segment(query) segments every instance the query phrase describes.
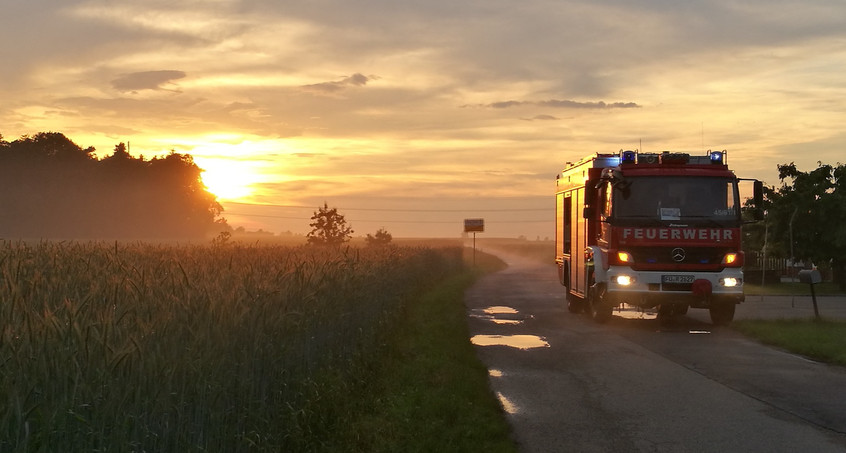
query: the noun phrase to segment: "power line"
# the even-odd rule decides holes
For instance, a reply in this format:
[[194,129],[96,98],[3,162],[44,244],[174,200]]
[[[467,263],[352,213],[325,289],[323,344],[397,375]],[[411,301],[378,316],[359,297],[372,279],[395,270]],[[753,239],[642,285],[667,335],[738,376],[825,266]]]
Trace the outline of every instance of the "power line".
[[[391,208],[352,208],[346,207],[338,210],[349,211],[365,211],[388,212],[535,212],[550,211],[550,208],[540,208],[488,209],[417,209]],[[265,207],[290,208],[315,209],[315,206],[295,205],[269,204],[261,204],[237,202],[226,202],[226,204],[233,204],[246,206]]]
[[[454,224],[460,222],[459,220],[445,221],[417,220],[369,220],[355,219],[354,222],[365,223],[398,223],[421,224]],[[271,215],[253,214],[234,212],[224,212],[224,216],[226,214],[248,217],[254,217],[271,218],[293,220],[313,220],[309,218]],[[488,223],[497,224],[510,224],[533,223],[544,223],[551,222],[553,219],[545,219],[543,220],[530,220],[502,221],[488,220]]]

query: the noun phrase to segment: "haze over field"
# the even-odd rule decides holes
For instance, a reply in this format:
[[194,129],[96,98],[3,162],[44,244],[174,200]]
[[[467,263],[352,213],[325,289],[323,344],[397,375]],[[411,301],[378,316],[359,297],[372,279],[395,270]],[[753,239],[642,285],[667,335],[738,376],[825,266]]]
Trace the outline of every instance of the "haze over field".
[[776,164],[794,161],[803,171],[841,160],[846,146],[846,3],[829,1],[560,1],[319,1],[220,0],[111,2],[106,0],[10,1],[0,17],[0,132],[7,141],[42,131],[60,131],[83,147],[95,146],[100,157],[110,154],[118,142],[128,142],[130,154],[151,157],[174,151],[193,155],[210,190],[219,196],[230,226],[307,233],[310,215],[325,201],[343,212],[359,236],[384,227],[395,236],[458,236],[464,217],[485,217],[487,236],[552,236],[554,180],[562,165],[590,153],[640,148],[645,151],[728,149],[728,164],[740,175],[778,184]]

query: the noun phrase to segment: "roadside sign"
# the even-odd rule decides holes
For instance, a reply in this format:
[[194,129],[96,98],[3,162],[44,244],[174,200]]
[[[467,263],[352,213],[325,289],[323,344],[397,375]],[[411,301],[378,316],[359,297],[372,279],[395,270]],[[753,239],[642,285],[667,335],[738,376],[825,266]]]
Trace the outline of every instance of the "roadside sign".
[[464,219],[464,233],[471,232],[473,233],[473,264],[475,268],[476,243],[476,232],[484,232],[484,219],[478,218],[474,218],[472,219]]
[[464,219],[464,232],[484,232],[484,219],[478,218],[473,219]]

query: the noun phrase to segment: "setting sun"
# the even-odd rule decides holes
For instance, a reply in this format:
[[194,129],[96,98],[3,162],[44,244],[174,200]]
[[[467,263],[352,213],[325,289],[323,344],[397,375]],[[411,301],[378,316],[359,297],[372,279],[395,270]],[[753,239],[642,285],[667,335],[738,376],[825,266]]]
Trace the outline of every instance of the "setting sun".
[[230,160],[207,158],[196,158],[199,167],[203,169],[202,180],[209,192],[224,200],[238,200],[252,195],[254,191],[253,185],[258,181],[258,176],[250,163]]

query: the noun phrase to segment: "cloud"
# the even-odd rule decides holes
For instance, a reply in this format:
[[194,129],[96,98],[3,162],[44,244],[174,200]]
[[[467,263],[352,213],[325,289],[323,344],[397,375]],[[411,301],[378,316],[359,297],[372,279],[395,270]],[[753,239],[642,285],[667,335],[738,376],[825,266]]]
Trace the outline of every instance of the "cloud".
[[[627,108],[640,108],[641,106],[634,102],[619,102],[607,103],[603,101],[587,102],[582,102],[570,100],[562,100],[553,99],[542,101],[518,101],[512,100],[495,102],[487,104],[467,105],[461,107],[478,107],[500,109],[526,105],[533,106],[540,106],[558,108],[581,109],[604,109]],[[554,119],[552,118],[536,118],[537,119]]]
[[517,106],[521,105],[528,104],[528,102],[522,101],[504,101],[500,102],[495,102],[487,105],[488,107],[495,108],[508,108],[513,106]]
[[161,85],[186,77],[186,73],[182,71],[172,70],[160,70],[156,71],[147,71],[130,73],[121,76],[111,82],[114,88],[121,91],[156,90],[164,89]]
[[307,91],[325,94],[332,94],[350,87],[356,87],[365,86],[369,81],[377,79],[379,77],[373,76],[368,77],[360,73],[356,73],[338,81],[324,82],[316,84],[305,85],[301,87]]
[[522,118],[523,120],[528,121],[538,121],[555,120],[559,120],[559,118],[552,115],[543,114],[539,114],[531,118]]
[[550,100],[546,101],[537,102],[537,105],[559,108],[590,109],[600,109],[623,108],[639,108],[640,106],[633,102],[616,102],[608,104],[602,101],[594,102],[580,102],[569,100]]
[[[517,8],[507,1],[465,2],[434,0],[428,2],[216,0],[122,2],[91,0],[10,1],[0,18],[0,55],[15,64],[0,67],[0,123],[6,138],[57,129],[108,154],[118,141],[132,141],[133,151],[148,154],[173,148],[190,153],[196,144],[243,136],[277,145],[278,158],[256,149],[254,159],[277,159],[280,180],[297,180],[268,196],[271,201],[302,194],[402,191],[403,196],[433,196],[438,203],[461,194],[482,199],[492,195],[491,187],[511,193],[548,194],[547,173],[566,161],[580,158],[585,152],[620,149],[619,143],[642,143],[667,149],[698,149],[703,142],[730,149],[734,165],[747,176],[774,179],[774,163],[794,160],[804,168],[839,159],[842,137],[844,42],[844,3],[825,0],[771,3],[763,0],[674,2],[668,0],[526,1]],[[536,178],[473,172],[478,168],[541,175]],[[327,175],[345,174],[344,182],[327,182]],[[777,158],[760,159],[764,151]]]

